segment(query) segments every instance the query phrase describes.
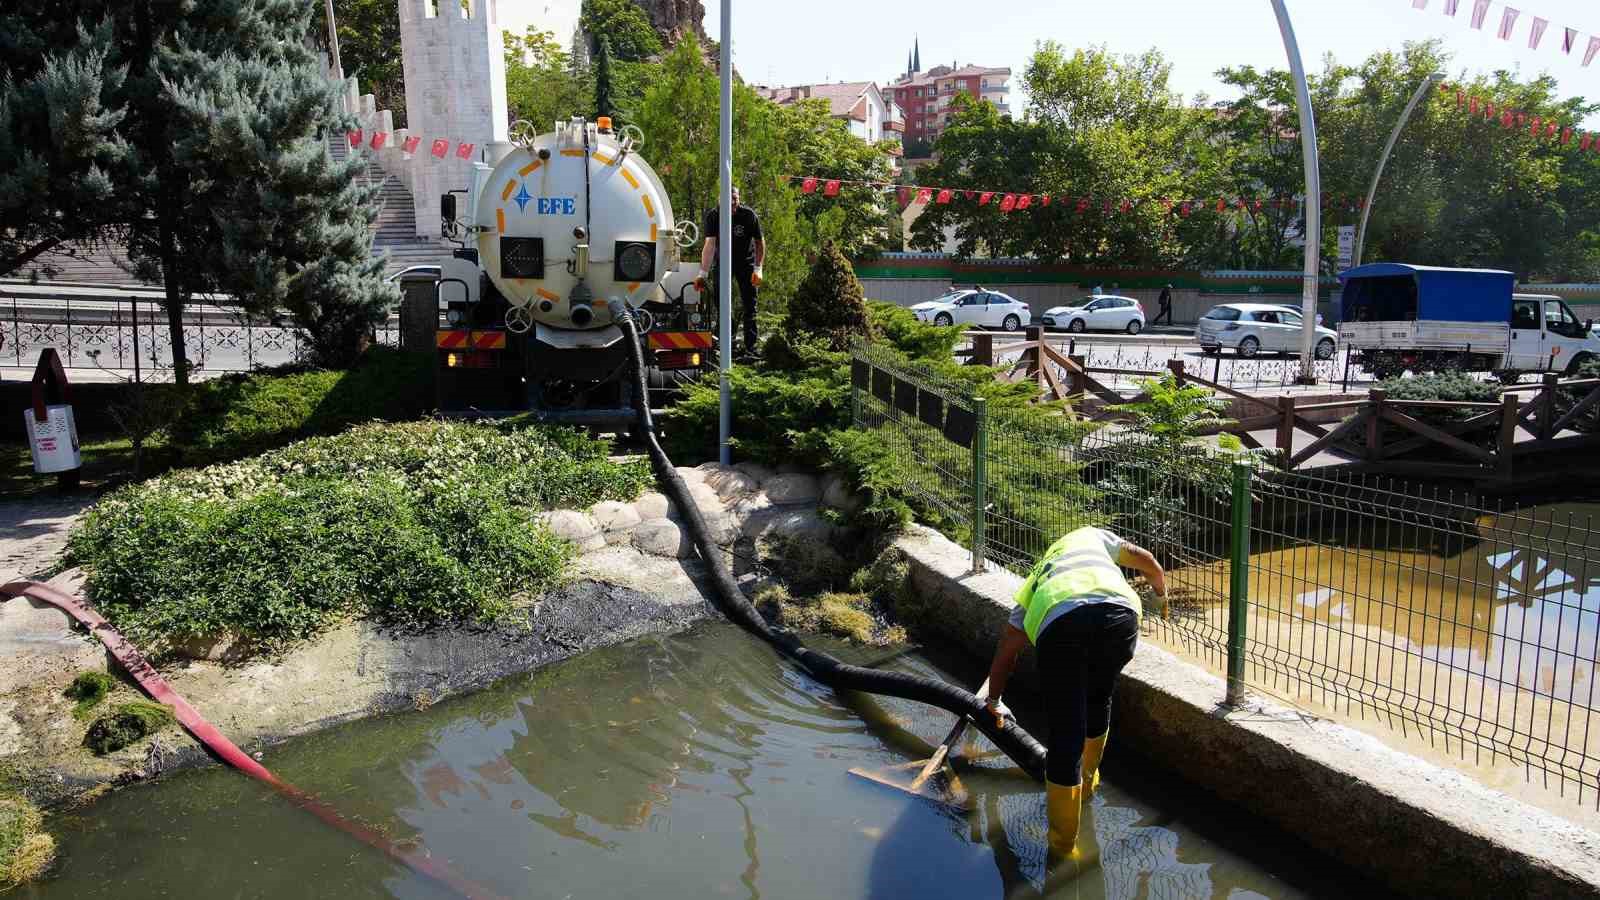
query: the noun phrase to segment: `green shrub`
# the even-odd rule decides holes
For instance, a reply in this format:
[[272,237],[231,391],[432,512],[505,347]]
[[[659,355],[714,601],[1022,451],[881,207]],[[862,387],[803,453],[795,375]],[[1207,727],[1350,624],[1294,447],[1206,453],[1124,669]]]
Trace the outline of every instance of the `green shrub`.
[[97,755],[104,755],[121,749],[147,736],[161,731],[176,722],[171,708],[163,704],[144,701],[132,701],[118,705],[114,710],[100,716],[91,723],[84,740],[84,745]]
[[1450,372],[1411,377],[1390,378],[1381,382],[1378,387],[1386,391],[1388,399],[1399,400],[1424,401],[1499,402],[1497,387],[1489,383],[1477,380],[1464,373]]
[[586,506],[601,500],[631,500],[652,482],[647,462],[609,462],[607,444],[568,430],[506,428],[443,422],[359,426],[342,435],[310,439],[252,459],[173,474],[119,491],[93,508],[69,538],[69,560],[88,570],[87,588],[101,611],[130,638],[159,649],[196,638],[231,633],[272,650],[314,635],[337,620],[360,616],[407,628],[462,621],[492,622],[509,611],[512,594],[544,590],[558,580],[572,549],[541,526],[537,513],[549,508]]
[[870,335],[870,324],[860,283],[855,276],[851,264],[830,241],[825,244],[807,275],[803,278],[789,302],[785,330],[791,333],[806,333],[825,339],[833,350],[846,350],[853,339]]
[[65,691],[66,696],[77,701],[74,710],[74,717],[83,718],[105,698],[117,683],[112,676],[104,671],[81,671],[74,679]]
[[0,793],[0,892],[36,879],[47,870],[55,856],[55,842],[50,835],[41,831],[42,817],[38,809],[22,797]]
[[192,385],[185,413],[171,429],[172,440],[202,460],[231,459],[276,447],[305,436],[335,433],[357,423],[373,420],[396,421],[416,418],[432,407],[432,355],[411,353],[380,346],[370,348],[355,367],[342,371],[269,370],[223,376]]

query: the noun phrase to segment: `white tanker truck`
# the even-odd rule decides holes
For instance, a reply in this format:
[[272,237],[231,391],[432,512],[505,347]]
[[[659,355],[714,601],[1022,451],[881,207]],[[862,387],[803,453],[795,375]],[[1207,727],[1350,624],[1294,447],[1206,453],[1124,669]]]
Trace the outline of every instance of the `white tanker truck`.
[[[441,264],[438,295],[442,321],[436,335],[441,410],[495,412],[528,409],[548,419],[586,425],[632,424],[638,402],[627,350],[614,314],[623,303],[633,309],[648,353],[651,387],[667,387],[713,363],[712,323],[695,287],[699,264],[680,262],[679,252],[699,239],[694,223],[677,221],[662,181],[637,150],[642,135],[632,126],[616,134],[605,116],[594,123],[575,118],[539,135],[524,121],[512,128],[513,142],[489,145],[468,190],[443,196],[443,234],[462,246]],[[464,209],[457,209],[456,193],[465,193]]]

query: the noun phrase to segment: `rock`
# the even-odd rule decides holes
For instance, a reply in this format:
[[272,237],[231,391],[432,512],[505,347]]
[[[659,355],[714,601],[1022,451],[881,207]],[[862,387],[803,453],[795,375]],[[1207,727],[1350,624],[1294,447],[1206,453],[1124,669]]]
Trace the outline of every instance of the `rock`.
[[773,503],[765,493],[758,492],[739,499],[731,506],[729,511],[742,522],[747,521],[750,517],[772,509]]
[[813,509],[778,509],[751,517],[744,526],[743,533],[755,541],[758,555],[791,581],[799,584],[824,583],[842,578],[848,573],[849,566],[833,544],[837,530]]
[[558,510],[541,514],[540,518],[555,536],[569,541],[576,545],[580,552],[588,552],[606,547],[606,541],[594,519],[585,513],[577,510]]
[[782,463],[777,466],[776,473],[780,475],[787,474],[804,474],[808,472],[806,468],[798,464],[792,463]]
[[664,518],[668,516],[670,509],[670,503],[666,495],[656,492],[650,492],[642,495],[633,505],[641,521]]
[[816,502],[820,495],[820,489],[816,476],[800,473],[788,473],[775,476],[763,483],[763,490],[774,505],[794,505]]
[[708,517],[723,515],[725,511],[723,502],[717,491],[708,485],[702,484],[689,484],[689,492],[692,500],[704,515]]
[[707,474],[703,469],[680,466],[676,468],[677,473],[682,477],[684,481],[692,485],[698,483],[703,483]]
[[728,471],[733,467],[714,461],[708,461],[693,467],[697,470],[708,475],[718,472]]
[[732,469],[725,469],[709,473],[704,483],[714,489],[720,498],[726,501],[733,501],[755,492],[759,487],[759,482],[745,473]]
[[836,474],[831,474],[823,478],[821,500],[822,505],[840,510],[847,513],[852,513],[860,509],[864,502],[864,498],[852,492],[843,476]]
[[643,519],[633,505],[614,501],[604,501],[591,506],[589,513],[604,533],[605,540],[609,544],[625,542],[632,531]]
[[754,480],[758,486],[776,474],[772,469],[759,463],[747,462],[737,463],[733,468]]
[[694,554],[693,544],[685,530],[669,519],[662,518],[645,521],[634,528],[631,538],[634,546],[641,551],[655,555],[679,558],[686,558]]

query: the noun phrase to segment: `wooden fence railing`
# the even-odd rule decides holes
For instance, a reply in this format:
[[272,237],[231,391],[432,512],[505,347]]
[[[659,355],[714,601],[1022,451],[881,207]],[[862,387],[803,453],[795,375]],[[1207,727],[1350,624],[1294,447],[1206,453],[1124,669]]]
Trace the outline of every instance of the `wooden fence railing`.
[[[1539,384],[1505,386],[1498,402],[1392,400],[1383,389],[1371,389],[1365,397],[1302,404],[1295,395],[1261,396],[1248,394],[1187,371],[1183,360],[1169,360],[1165,372],[1088,366],[1083,355],[1062,353],[1047,341],[1041,327],[1030,326],[1022,341],[1009,340],[997,351],[992,332],[970,333],[971,347],[956,352],[971,364],[1004,368],[1002,357],[1018,356],[999,377],[1012,382],[1031,381],[1039,388],[1041,401],[1099,399],[1104,405],[1086,418],[1113,422],[1127,416],[1107,407],[1139,400],[1125,397],[1094,376],[1158,377],[1170,372],[1180,385],[1199,385],[1230,399],[1243,411],[1218,430],[1237,435],[1248,448],[1262,449],[1261,432],[1271,429],[1278,462],[1285,469],[1336,464],[1403,474],[1440,475],[1504,480],[1512,478],[1517,456],[1600,445],[1600,433],[1579,433],[1571,429],[1600,412],[1600,379],[1563,379],[1547,373]],[[1446,411],[1463,414],[1451,421],[1429,421],[1420,416]],[[1312,442],[1296,448],[1296,431],[1310,435]],[[1441,453],[1421,461],[1414,454],[1429,448]],[[1563,409],[1563,394],[1577,399]],[[1337,423],[1315,422],[1339,415]]]

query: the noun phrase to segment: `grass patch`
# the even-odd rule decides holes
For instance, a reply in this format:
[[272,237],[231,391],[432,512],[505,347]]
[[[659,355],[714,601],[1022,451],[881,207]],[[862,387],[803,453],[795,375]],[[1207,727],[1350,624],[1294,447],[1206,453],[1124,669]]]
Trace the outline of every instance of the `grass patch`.
[[98,756],[114,752],[174,724],[176,720],[170,707],[162,704],[145,701],[132,701],[118,705],[115,709],[100,716],[91,723],[83,743]]
[[89,670],[81,672],[75,677],[65,692],[66,697],[77,701],[73,715],[79,719],[86,718],[93,709],[98,706],[116,685],[115,679],[106,672]]
[[55,855],[55,843],[52,837],[42,831],[42,816],[32,804],[20,796],[0,794],[0,891],[37,879],[47,870]]
[[284,369],[226,375],[192,385],[184,413],[171,430],[171,441],[185,450],[187,460],[209,462],[242,457],[276,447],[302,437],[335,433],[355,424],[372,420],[397,421],[417,418],[433,406],[433,355],[412,353],[385,347],[373,347],[349,370],[336,371]]
[[[81,440],[82,465],[80,479],[83,489],[91,491],[129,480],[132,475],[134,454],[131,442],[126,438],[103,438]],[[55,492],[57,475],[34,473],[30,451],[25,441],[0,444],[0,496],[16,499]],[[162,471],[180,461],[181,455],[177,448],[159,441],[146,445],[144,463],[146,471]]]
[[565,428],[512,428],[433,421],[359,426],[341,435],[309,439],[260,456],[203,469],[180,471],[117,491],[92,509],[69,539],[67,561],[88,570],[87,590],[103,614],[130,639],[159,651],[195,638],[232,635],[272,653],[343,620],[359,616],[402,627],[501,620],[512,608],[513,594],[546,590],[558,581],[573,550],[536,520],[539,512],[556,507],[584,507],[601,500],[631,500],[653,482],[647,461],[610,462],[610,445]]

